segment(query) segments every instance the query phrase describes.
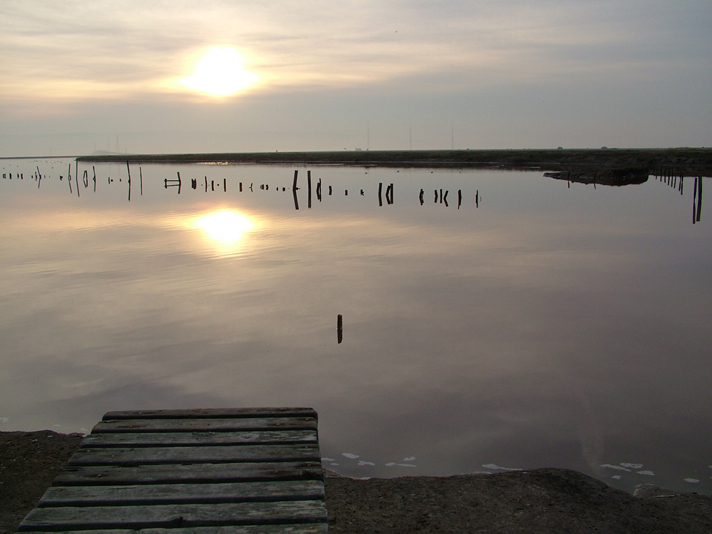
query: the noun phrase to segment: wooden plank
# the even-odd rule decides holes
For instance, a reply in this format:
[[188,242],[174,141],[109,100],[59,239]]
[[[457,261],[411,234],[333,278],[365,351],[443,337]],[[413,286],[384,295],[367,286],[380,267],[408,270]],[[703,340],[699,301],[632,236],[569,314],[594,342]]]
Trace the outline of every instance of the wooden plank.
[[119,486],[74,486],[49,488],[39,502],[39,507],[82,506],[112,506],[174,504],[223,503],[235,502],[325,499],[324,486],[322,481],[306,480],[298,481],[247,482],[215,484],[170,484]]
[[145,465],[133,467],[99,466],[67,466],[56,478],[53,485],[57,486],[82,485],[115,485],[193,483],[215,483],[249,481],[292,480],[323,480],[321,462],[289,462],[267,463],[258,463],[197,464],[191,465]]
[[273,418],[197,419],[134,419],[111,421],[103,421],[94,426],[92,433],[110,433],[127,432],[133,433],[154,432],[219,432],[273,430],[317,430],[317,421],[313,418],[287,417]]
[[321,501],[309,501],[297,501],[186,505],[86,507],[36,508],[21,523],[18,531],[48,531],[125,528],[133,529],[146,528],[166,528],[239,525],[244,524],[315,523],[328,521],[325,503]]
[[[294,524],[227,526],[219,527],[204,527],[168,529],[150,529],[128,530],[115,529],[109,530],[82,530],[80,534],[328,534],[328,527],[327,523],[316,523],[314,524]],[[65,531],[54,531],[58,534]],[[78,531],[70,531],[74,534]]]
[[222,463],[255,462],[303,461],[307,460],[320,461],[320,454],[318,444],[304,444],[302,445],[249,445],[227,446],[191,447],[161,447],[78,449],[67,464],[72,466],[87,465],[136,465]]
[[317,419],[317,413],[313,408],[299,407],[295,408],[243,408],[221,409],[197,409],[120,411],[107,412],[101,420],[105,421],[131,419],[195,419],[204,418],[215,419],[220,418],[295,417],[307,417]]
[[81,448],[120,447],[143,447],[160,445],[167,446],[191,446],[236,445],[258,443],[266,445],[277,444],[318,443],[317,432],[313,430],[280,430],[276,431],[250,431],[228,432],[181,432],[165,433],[161,432],[151,433],[109,433],[91,434],[85,437],[81,444]]

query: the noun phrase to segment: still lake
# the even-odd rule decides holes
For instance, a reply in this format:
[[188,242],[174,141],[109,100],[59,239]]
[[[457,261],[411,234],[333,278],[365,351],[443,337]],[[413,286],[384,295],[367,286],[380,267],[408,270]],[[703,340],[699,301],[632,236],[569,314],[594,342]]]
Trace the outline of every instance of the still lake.
[[[573,468],[630,491],[641,482],[712,494],[712,226],[703,212],[698,220],[696,179],[667,183],[652,176],[643,184],[618,187],[570,183],[527,172],[328,167],[299,167],[298,191],[292,191],[294,167],[235,165],[131,165],[131,201],[126,165],[87,165],[56,159],[0,160],[0,430],[87,431],[109,410],[257,406],[309,406],[318,410],[321,449],[325,466],[350,476],[444,475],[548,466]],[[337,315],[343,315],[342,341],[337,335]],[[306,172],[311,170],[311,203]]]

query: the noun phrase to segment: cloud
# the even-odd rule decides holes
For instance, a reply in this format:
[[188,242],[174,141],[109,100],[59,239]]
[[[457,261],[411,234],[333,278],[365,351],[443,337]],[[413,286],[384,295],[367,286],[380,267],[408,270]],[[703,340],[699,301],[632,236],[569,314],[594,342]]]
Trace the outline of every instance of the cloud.
[[363,0],[337,4],[321,1],[298,4],[281,2],[253,3],[202,2],[199,6],[188,2],[148,4],[136,2],[73,2],[36,6],[14,1],[3,9],[4,31],[0,41],[7,60],[3,69],[4,93],[18,98],[112,98],[133,94],[165,91],[165,80],[186,75],[191,56],[200,48],[212,45],[233,45],[244,53],[250,67],[266,78],[265,90],[272,88],[309,88],[371,85],[395,78],[426,73],[436,78],[444,72],[464,72],[470,84],[482,84],[484,80],[534,80],[553,75],[617,72],[632,67],[643,71],[674,60],[702,61],[710,41],[700,29],[683,40],[675,38],[697,20],[690,14],[702,11],[699,2],[673,6],[661,3],[620,2],[616,3],[543,1],[534,7],[524,2],[453,2],[437,3],[400,1],[386,4]]

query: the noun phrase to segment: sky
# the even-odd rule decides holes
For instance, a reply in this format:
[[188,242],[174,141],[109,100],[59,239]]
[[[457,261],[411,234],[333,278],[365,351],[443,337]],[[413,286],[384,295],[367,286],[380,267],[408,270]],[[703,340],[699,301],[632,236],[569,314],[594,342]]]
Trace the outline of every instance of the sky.
[[41,1],[3,0],[0,10],[0,156],[83,155],[97,151],[152,153],[370,149],[535,148],[712,146],[712,3],[708,0],[539,0],[457,0],[233,1]]

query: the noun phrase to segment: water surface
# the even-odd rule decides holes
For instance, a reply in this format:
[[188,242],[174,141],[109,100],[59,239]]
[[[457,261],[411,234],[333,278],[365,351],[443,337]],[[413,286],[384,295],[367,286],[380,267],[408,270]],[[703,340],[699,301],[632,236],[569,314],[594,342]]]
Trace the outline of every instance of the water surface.
[[[540,173],[323,167],[299,168],[298,191],[292,191],[294,167],[198,165],[132,165],[130,200],[126,165],[78,165],[69,160],[3,160],[0,187],[0,430],[87,431],[108,410],[248,406],[312,406],[320,413],[320,440],[325,466],[352,476],[446,475],[467,472],[550,466],[574,468],[627,490],[642,482],[712,494],[712,362],[712,279],[712,229],[699,204],[693,177],[669,184],[651,177],[645,184],[616,187],[586,185],[543,177]],[[338,314],[343,316],[342,343],[336,335]],[[311,169],[311,204],[306,172]]]

